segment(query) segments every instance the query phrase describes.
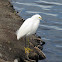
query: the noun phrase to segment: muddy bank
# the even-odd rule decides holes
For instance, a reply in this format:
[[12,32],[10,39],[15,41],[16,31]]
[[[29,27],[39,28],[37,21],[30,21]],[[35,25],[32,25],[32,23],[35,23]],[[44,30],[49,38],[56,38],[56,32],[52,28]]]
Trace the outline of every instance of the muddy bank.
[[[43,48],[41,44],[40,45],[40,41],[42,43],[44,43],[41,39],[34,35],[30,36],[30,48],[33,50],[31,51],[30,52],[28,56],[28,57],[27,59],[27,54],[25,54],[25,48],[24,50],[25,44],[25,38],[23,37],[22,39],[18,40],[16,38],[15,32],[16,32],[19,27],[20,27],[24,20],[16,14],[14,10],[12,5],[10,4],[8,0],[0,0],[0,62],[4,62],[2,61],[7,62],[14,62],[15,59],[19,60],[19,62],[34,62],[31,60],[36,60],[37,62],[38,59],[42,59],[41,60],[45,58],[46,58],[44,54],[39,48],[43,49],[41,48]],[[29,57],[30,60],[28,60]]]

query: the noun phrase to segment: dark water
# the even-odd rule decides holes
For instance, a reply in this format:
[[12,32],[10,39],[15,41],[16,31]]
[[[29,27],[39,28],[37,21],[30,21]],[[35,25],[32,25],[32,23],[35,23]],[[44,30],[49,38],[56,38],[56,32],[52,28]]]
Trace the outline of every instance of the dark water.
[[37,13],[41,15],[43,18],[44,21],[45,19],[46,23],[42,21],[41,22],[39,27],[37,31],[37,34],[41,36],[42,38],[46,43],[44,46],[43,52],[45,53],[47,58],[44,60],[38,62],[62,62],[62,0],[12,0],[12,3],[16,11],[20,12],[20,14],[19,15],[23,17],[25,19],[32,16],[33,14],[37,14]]

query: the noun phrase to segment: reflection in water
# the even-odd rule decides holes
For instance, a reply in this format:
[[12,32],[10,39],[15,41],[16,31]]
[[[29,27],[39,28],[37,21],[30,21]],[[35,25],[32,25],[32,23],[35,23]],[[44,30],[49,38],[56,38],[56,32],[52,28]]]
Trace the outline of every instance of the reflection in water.
[[47,27],[51,29],[62,30],[62,28],[60,28],[56,26],[51,26],[45,25],[41,25],[39,26]]
[[16,11],[17,11],[21,14],[18,14],[23,17],[25,19],[32,16],[33,14],[37,14],[37,13],[41,15],[43,18],[43,20],[48,21],[46,23],[42,21],[41,22],[38,31],[37,29],[37,34],[41,36],[42,38],[46,43],[44,46],[44,49],[43,50],[46,55],[47,58],[44,60],[38,62],[62,62],[62,0],[58,1],[60,0],[46,0],[48,1],[44,0],[12,0],[12,2],[11,2],[13,5]]
[[41,13],[46,15],[55,16],[59,16],[57,14],[53,14],[49,13],[41,12],[29,11],[25,11],[28,13],[35,13],[33,14],[37,13]]
[[33,6],[45,8],[51,8],[53,6],[50,6],[38,5],[34,3],[23,3],[17,2],[13,2],[11,3],[17,4],[29,6]]
[[43,1],[37,1],[35,2],[40,3],[46,5],[62,5],[62,3],[55,2],[51,2]]

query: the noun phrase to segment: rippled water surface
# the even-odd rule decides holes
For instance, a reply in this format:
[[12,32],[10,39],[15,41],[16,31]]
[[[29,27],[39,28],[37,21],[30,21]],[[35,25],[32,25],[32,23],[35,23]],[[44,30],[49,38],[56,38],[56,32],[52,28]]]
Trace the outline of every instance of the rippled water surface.
[[41,22],[39,27],[37,31],[37,34],[41,36],[42,38],[46,43],[44,46],[43,52],[45,53],[47,58],[44,60],[38,62],[62,62],[62,0],[12,0],[12,3],[16,11],[17,11],[21,14],[18,14],[21,16],[25,19],[32,16],[33,14],[37,14],[37,13],[41,15],[43,17],[43,21],[44,20],[47,22],[41,21]]

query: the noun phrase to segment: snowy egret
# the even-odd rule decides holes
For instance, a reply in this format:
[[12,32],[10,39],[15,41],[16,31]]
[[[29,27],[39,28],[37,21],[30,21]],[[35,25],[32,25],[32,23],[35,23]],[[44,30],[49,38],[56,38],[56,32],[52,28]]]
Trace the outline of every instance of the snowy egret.
[[26,19],[19,29],[18,29],[16,33],[17,37],[17,41],[18,40],[22,37],[24,36],[28,36],[34,34],[35,34],[36,31],[39,25],[40,21],[41,19],[42,21],[42,17],[38,14],[33,15],[31,18]]
[[[38,14],[33,15],[31,18],[26,19],[19,29],[18,29],[16,33],[17,37],[17,41],[18,40],[22,37],[24,36],[28,36],[34,34],[35,34],[36,31],[39,25],[41,19],[42,21],[42,17]],[[26,42],[25,40],[25,45],[24,50],[25,48],[25,53],[27,53],[27,54],[31,51],[32,51],[29,47],[29,38],[28,41],[28,47],[26,47]]]

